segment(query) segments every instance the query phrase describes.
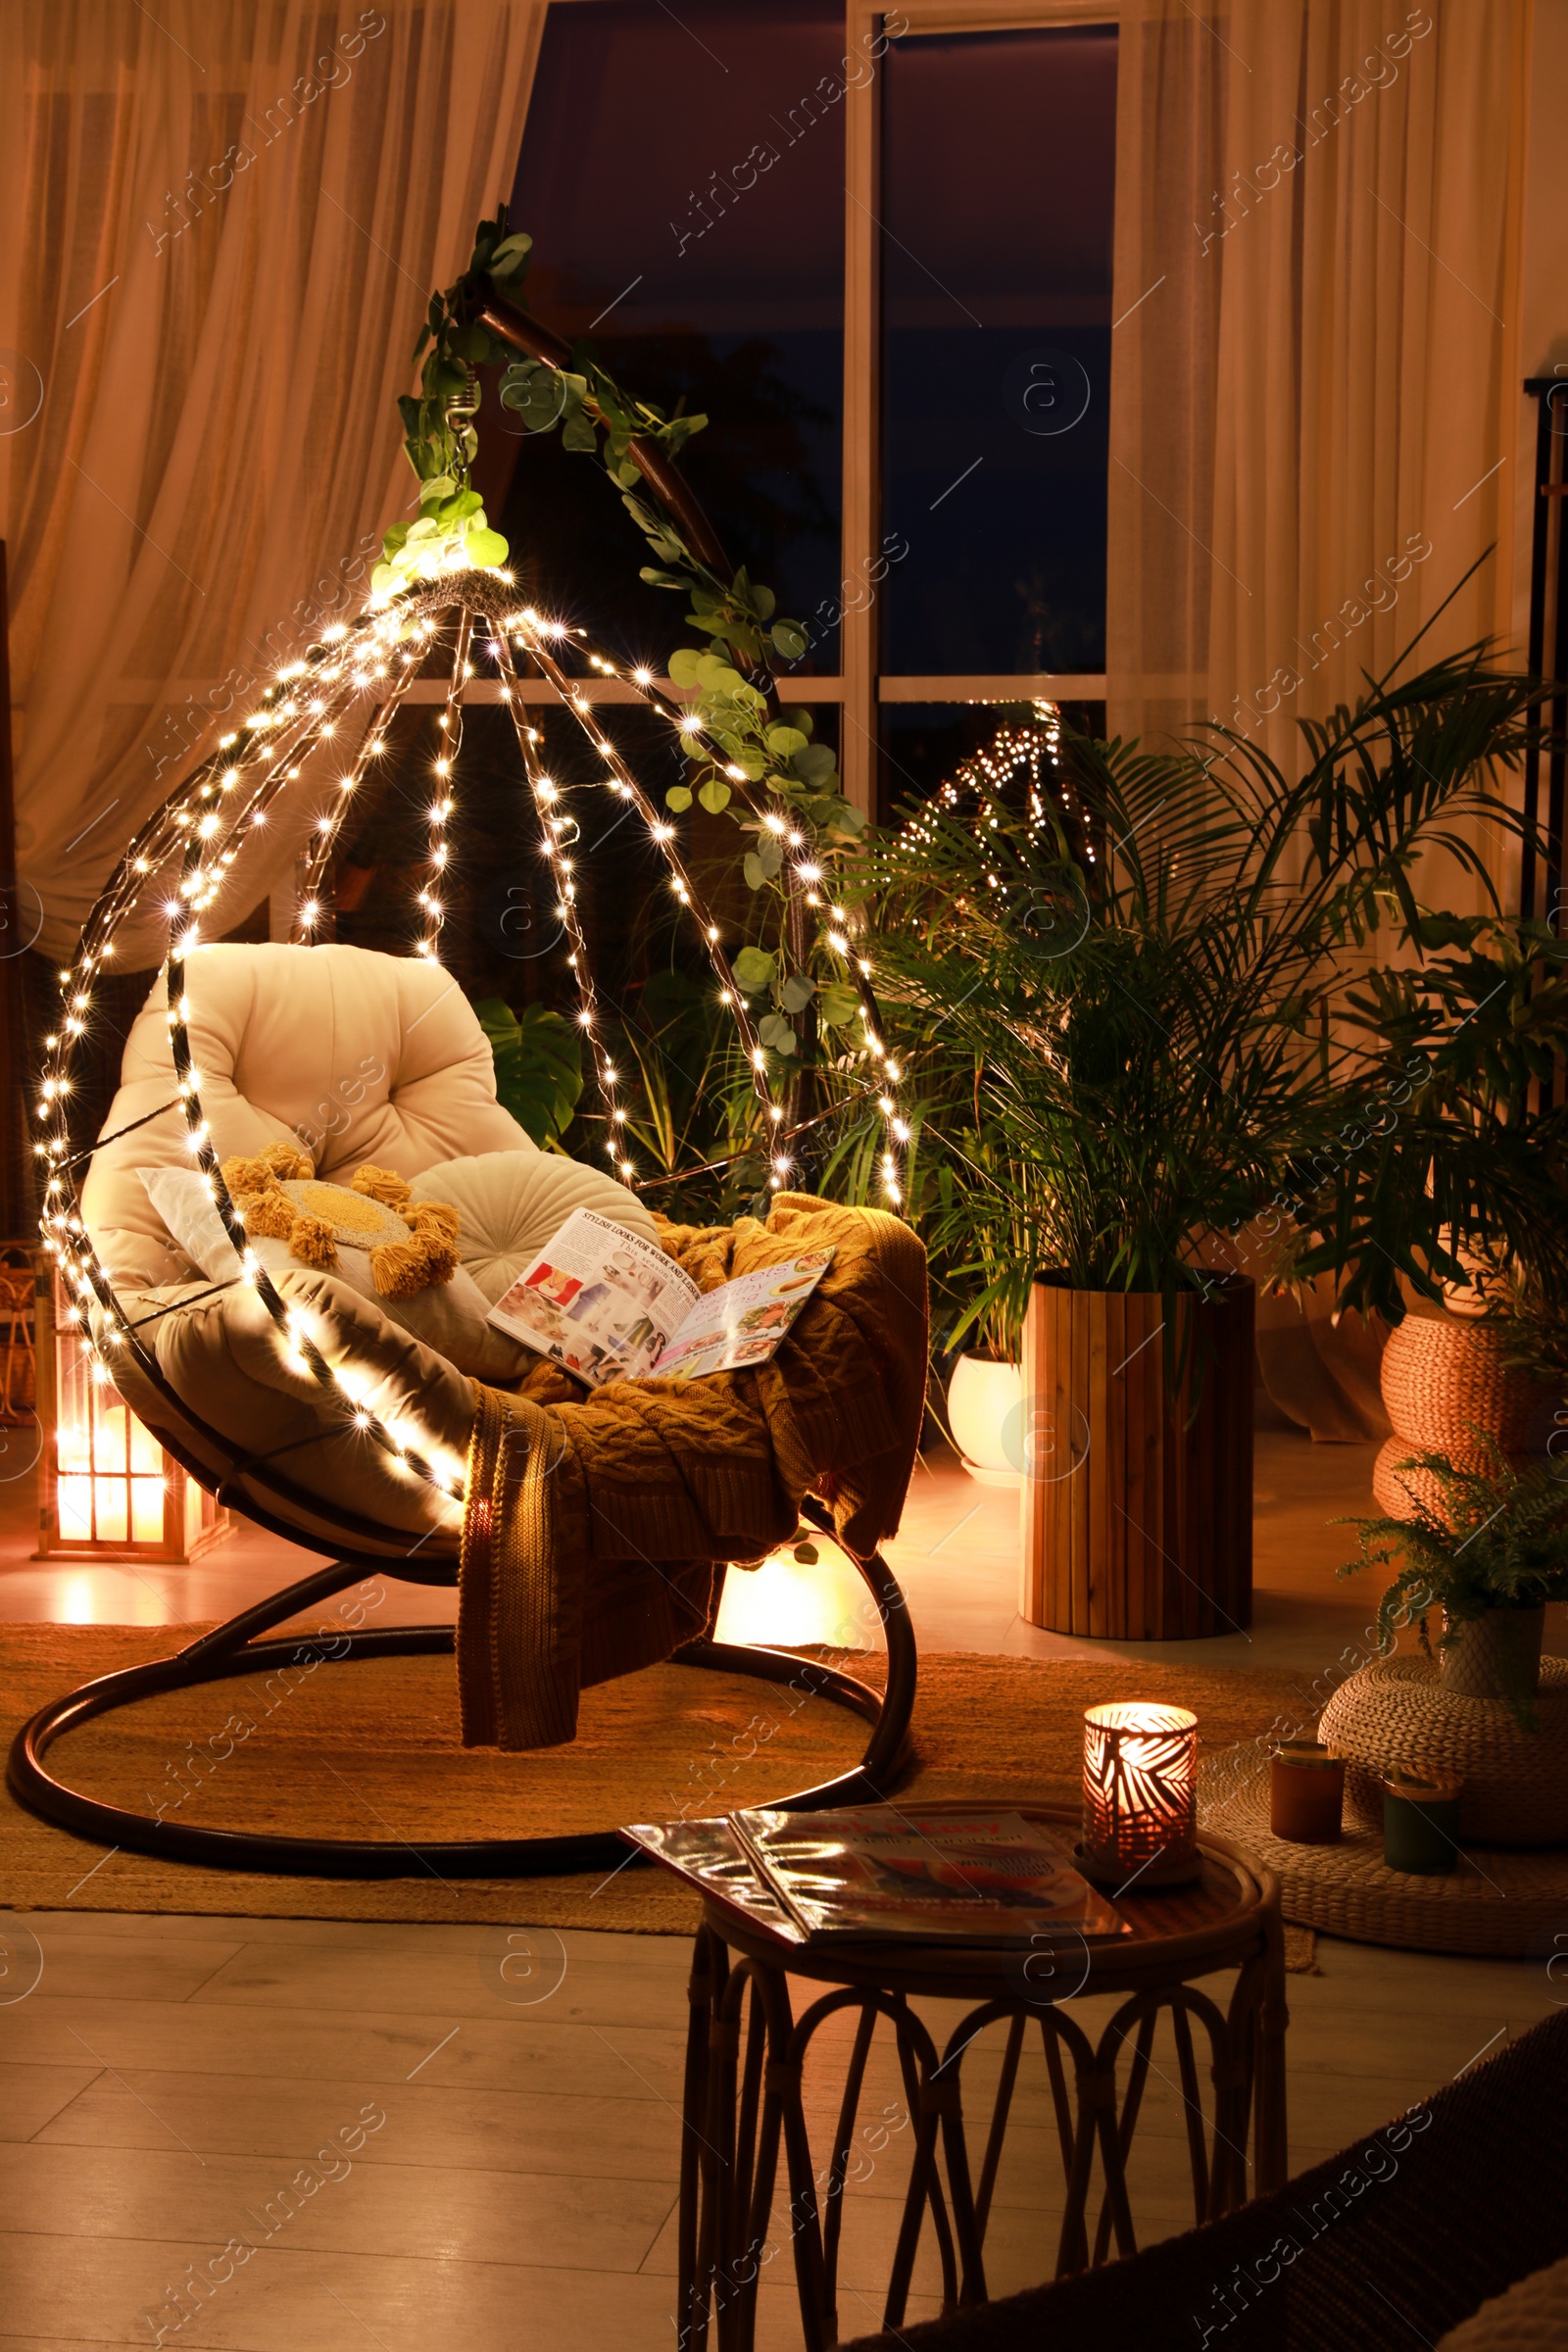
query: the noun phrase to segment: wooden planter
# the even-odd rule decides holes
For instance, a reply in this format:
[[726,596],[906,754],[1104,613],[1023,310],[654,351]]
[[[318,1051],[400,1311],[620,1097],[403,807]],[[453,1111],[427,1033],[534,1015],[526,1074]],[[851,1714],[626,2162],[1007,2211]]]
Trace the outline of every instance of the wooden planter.
[[[1168,1394],[1164,1299],[1159,1293],[1083,1292],[1048,1276],[1037,1280],[1026,1315],[1023,1344],[1024,1435],[1021,1614],[1032,1625],[1076,1636],[1135,1641],[1186,1639],[1234,1633],[1250,1623],[1254,1287],[1243,1277],[1216,1277],[1209,1298],[1180,1297],[1176,1361],[1186,1367],[1179,1395]],[[1190,1347],[1181,1346],[1195,1317]]]

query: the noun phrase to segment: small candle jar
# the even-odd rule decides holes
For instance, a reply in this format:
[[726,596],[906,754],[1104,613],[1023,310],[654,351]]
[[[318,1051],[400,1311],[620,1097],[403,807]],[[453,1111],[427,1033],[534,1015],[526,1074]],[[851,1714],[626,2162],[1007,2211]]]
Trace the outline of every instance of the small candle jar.
[[1120,1892],[1147,1891],[1194,1882],[1202,1870],[1197,1836],[1197,1716],[1188,1709],[1150,1702],[1112,1702],[1092,1707],[1085,1712],[1083,1841],[1078,1866],[1092,1881]]
[[1452,1872],[1459,1857],[1460,1779],[1390,1773],[1379,1777],[1384,1795],[1384,1860],[1390,1869],[1411,1875],[1443,1875]]
[[1341,1837],[1346,1759],[1320,1741],[1307,1739],[1280,1740],[1272,1749],[1270,1763],[1270,1829],[1273,1836],[1289,1842],[1312,1844],[1336,1842]]

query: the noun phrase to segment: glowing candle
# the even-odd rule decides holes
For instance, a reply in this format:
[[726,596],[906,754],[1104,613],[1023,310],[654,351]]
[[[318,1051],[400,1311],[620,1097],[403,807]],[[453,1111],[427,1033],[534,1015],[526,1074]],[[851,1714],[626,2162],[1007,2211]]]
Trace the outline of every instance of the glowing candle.
[[1197,1717],[1188,1708],[1125,1700],[1092,1707],[1085,1713],[1083,1842],[1080,1864],[1087,1876],[1118,1889],[1149,1888],[1192,1881],[1199,1873],[1196,1803]]

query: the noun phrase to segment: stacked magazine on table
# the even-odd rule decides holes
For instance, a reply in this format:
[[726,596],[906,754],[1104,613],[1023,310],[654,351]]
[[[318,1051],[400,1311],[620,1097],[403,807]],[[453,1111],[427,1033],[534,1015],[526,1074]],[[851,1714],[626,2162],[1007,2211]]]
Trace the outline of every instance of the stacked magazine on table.
[[1112,1904],[1073,1868],[1070,1838],[1016,1811],[880,1807],[809,1813],[758,1808],[717,1819],[627,1827],[620,1833],[760,1936],[785,1947],[902,1938],[993,1946],[1064,1936],[1108,1938],[1130,1932]]

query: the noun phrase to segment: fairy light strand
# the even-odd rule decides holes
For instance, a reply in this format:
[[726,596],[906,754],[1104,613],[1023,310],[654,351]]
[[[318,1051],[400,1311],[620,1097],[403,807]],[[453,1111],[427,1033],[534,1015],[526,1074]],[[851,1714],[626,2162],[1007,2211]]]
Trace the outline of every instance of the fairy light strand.
[[[753,1024],[710,917],[679,856],[674,828],[662,820],[597,719],[582,681],[571,678],[550,648],[569,633],[526,610],[513,615],[495,637],[504,644],[509,631],[527,647],[547,679],[610,766],[612,786],[639,809],[670,870],[677,897],[696,914],[720,980],[721,994],[740,1028],[759,1101],[776,1132],[770,1149],[770,1189],[779,1190],[791,1164],[782,1128],[784,1112],[768,1082],[768,1056]],[[911,1129],[901,1113],[896,1090],[903,1073],[881,1041],[869,958],[860,956],[849,937],[847,910],[834,907],[819,942],[839,962],[860,1004],[863,1048],[877,1068],[873,1091],[884,1120],[884,1146],[878,1164],[884,1197],[895,1208],[903,1206],[905,1163]],[[601,677],[624,679],[649,709],[666,720],[689,742],[703,740],[752,812],[793,850],[807,847],[787,808],[759,807],[743,775],[694,713],[662,694],[649,670],[624,671],[585,643],[585,631],[569,632]],[[792,866],[790,890],[800,889],[808,907],[820,907],[820,895],[806,888],[821,876],[818,868],[803,874]]]
[[[460,599],[448,580],[367,610],[355,624],[336,624],[307,655],[279,669],[249,714],[135,835],[94,909],[71,966],[61,972],[62,1017],[43,1067],[35,1152],[46,1163],[43,1225],[97,1378],[114,1378],[106,1349],[126,1348],[155,1387],[168,1392],[154,1355],[127,1321],[83,1220],[76,1169],[91,1156],[70,1151],[71,1061],[91,1024],[92,989],[120,930],[177,859],[178,877],[164,905],[170,921],[167,1025],[188,1143],[249,1281],[294,1360],[303,1364],[338,1406],[343,1422],[450,1500],[462,1499],[464,1483],[366,1405],[364,1386],[335,1367],[252,1253],[206,1121],[190,1039],[186,961],[245,842],[355,703],[374,700],[354,763],[318,822],[305,869],[312,894],[325,876],[348,808],[411,685],[441,633],[433,616],[459,609],[434,799],[422,951],[433,961],[445,911],[442,890],[474,615],[482,612],[514,722],[565,931],[611,1156],[625,1181],[637,1176],[623,1138],[620,1076],[610,1056],[583,933],[563,791],[543,770],[526,717],[509,639],[522,643],[605,762],[604,784],[632,805],[665,862],[675,895],[700,925],[715,975],[744,1044],[778,1190],[790,1165],[782,1107],[770,1083],[769,1062],[708,907],[681,857],[675,831],[658,811],[553,647],[569,635],[561,625],[507,610],[507,575],[467,574]],[[878,1035],[869,960],[857,953],[846,910],[823,903],[809,858],[791,864],[786,888],[820,916],[819,942],[855,986],[888,1137],[881,1169],[886,1197],[901,1201],[902,1149],[908,1136],[894,1091],[901,1074]],[[755,813],[792,849],[806,848],[787,808],[760,808],[695,713],[663,694],[649,670],[625,671],[571,631],[572,646],[603,678],[623,678],[646,706],[691,741],[702,740]]]
[[[769,1083],[766,1052],[749,1014],[711,913],[680,856],[674,828],[660,815],[609,735],[589,714],[593,707],[550,653],[542,629],[525,614],[514,620],[514,628],[568,710],[572,710],[608,769],[611,787],[636,810],[668,869],[677,896],[701,927],[710,963],[734,1017],[747,1054],[753,1090],[765,1116],[775,1126],[784,1115]],[[500,658],[513,692],[513,706],[520,742],[525,734],[506,632],[499,632]],[[592,988],[584,950],[579,948],[578,986]],[[607,1116],[613,1121],[619,1105],[607,1100]],[[610,666],[600,658],[601,670]],[[602,1052],[595,1066],[603,1066]]]
[[[402,618],[371,614],[355,630],[330,631],[311,657],[280,671],[244,727],[250,741],[235,753],[241,730],[231,733],[135,837],[99,901],[72,966],[59,975],[68,1010],[48,1047],[38,1117],[51,1130],[33,1150],[49,1163],[41,1227],[74,1301],[68,1314],[79,1328],[97,1380],[115,1377],[104,1349],[128,1347],[146,1377],[168,1394],[157,1360],[129,1325],[85,1226],[69,1140],[70,1058],[87,1024],[93,971],[113,950],[113,934],[136,907],[149,879],[166,870],[172,854],[181,852],[176,894],[165,903],[172,926],[167,990],[171,1049],[190,1145],[251,1283],[294,1356],[328,1390],[349,1424],[448,1499],[462,1499],[462,1478],[444,1470],[365,1405],[363,1391],[337,1373],[248,1249],[243,1222],[225,1189],[202,1109],[187,1026],[185,956],[200,941],[199,918],[224,885],[241,832],[300,771],[299,761],[335,728],[337,709],[390,676]],[[296,680],[333,689],[302,710]],[[284,726],[283,749],[259,741],[275,726]],[[413,650],[403,657],[404,686],[418,662]],[[367,739],[378,733],[385,713],[377,711]],[[238,791],[249,770],[251,790]]]
[[445,890],[449,853],[447,827],[455,807],[454,773],[462,743],[464,687],[471,671],[468,660],[473,615],[466,603],[461,608],[456,631],[445,707],[438,720],[439,748],[432,766],[431,799],[427,811],[429,838],[426,884],[417,894],[421,929],[415,946],[416,956],[438,963],[439,939],[445,920]]

